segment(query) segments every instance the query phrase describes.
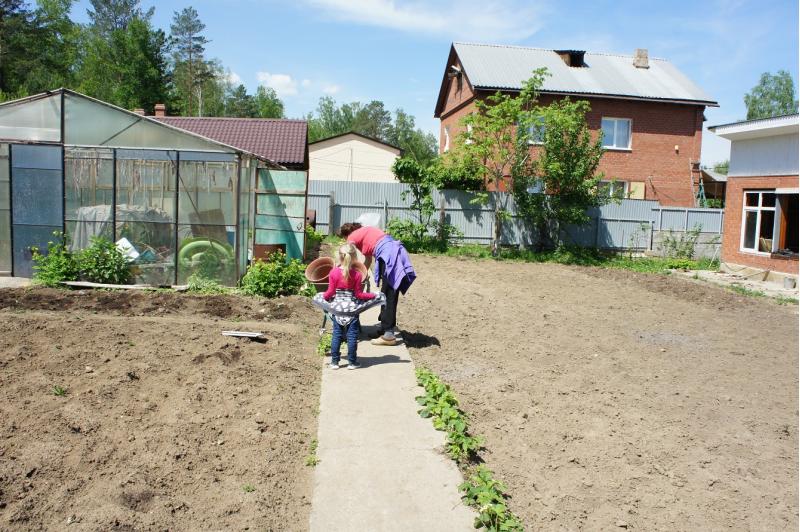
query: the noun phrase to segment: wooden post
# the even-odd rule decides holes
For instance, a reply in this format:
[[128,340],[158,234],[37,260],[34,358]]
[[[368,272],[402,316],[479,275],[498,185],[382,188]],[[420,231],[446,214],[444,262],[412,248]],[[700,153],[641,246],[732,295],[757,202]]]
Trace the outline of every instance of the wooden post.
[[337,227],[335,223],[335,206],[336,208],[335,192],[330,190],[329,197],[329,201],[328,224],[328,235],[335,235],[336,233]]

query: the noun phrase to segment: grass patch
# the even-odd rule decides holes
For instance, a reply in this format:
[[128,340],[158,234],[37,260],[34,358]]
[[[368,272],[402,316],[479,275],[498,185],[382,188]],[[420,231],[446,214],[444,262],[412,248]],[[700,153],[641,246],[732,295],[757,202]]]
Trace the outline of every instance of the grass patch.
[[592,248],[564,247],[554,250],[538,252],[530,250],[507,248],[502,249],[497,257],[493,256],[488,246],[476,244],[450,247],[444,253],[429,253],[435,255],[504,261],[540,263],[555,263],[567,265],[589,266],[621,269],[649,273],[658,273],[673,269],[696,270],[717,270],[720,262],[707,259],[696,260],[660,257],[636,257],[604,252]]
[[332,337],[332,333],[325,331],[320,337],[319,341],[317,345],[316,351],[319,356],[323,357],[331,351]]
[[56,385],[52,387],[52,394],[58,397],[62,397],[66,396],[67,392],[67,389],[62,387],[58,385]]
[[251,493],[255,491],[256,489],[253,485],[247,484],[243,486],[242,489],[245,493]]
[[305,459],[305,465],[310,467],[314,467],[320,463],[320,459],[316,455],[316,451],[318,447],[318,442],[316,439],[312,439],[310,445],[310,453]]
[[417,383],[425,390],[425,394],[415,398],[422,407],[419,411],[420,416],[432,419],[435,429],[447,432],[447,454],[464,469],[472,471],[466,481],[459,486],[464,503],[475,508],[479,514],[475,519],[474,525],[476,529],[495,531],[521,532],[523,528],[519,518],[509,510],[506,503],[508,498],[505,485],[494,478],[494,474],[484,465],[476,465],[480,461],[477,453],[482,447],[482,438],[470,433],[466,414],[459,407],[457,399],[448,385],[442,382],[436,374],[425,368],[416,368]]
[[[769,295],[762,291],[750,289],[739,285],[731,285],[726,287],[731,291],[746,297],[761,298],[770,298]],[[798,299],[780,295],[772,298],[778,305],[798,305]]]

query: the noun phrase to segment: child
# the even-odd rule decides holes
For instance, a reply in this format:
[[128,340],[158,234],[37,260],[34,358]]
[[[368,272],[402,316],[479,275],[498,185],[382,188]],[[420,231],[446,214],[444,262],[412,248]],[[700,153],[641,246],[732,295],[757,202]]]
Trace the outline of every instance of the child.
[[381,294],[366,293],[362,291],[362,274],[354,266],[357,259],[355,246],[351,243],[347,243],[338,248],[338,267],[333,268],[329,275],[329,285],[327,291],[314,297],[313,303],[333,315],[333,332],[331,346],[331,358],[330,369],[339,369],[340,349],[343,338],[346,338],[348,349],[348,369],[352,370],[360,367],[357,358],[357,346],[360,323],[358,315],[366,309],[378,304],[385,305],[385,297]]

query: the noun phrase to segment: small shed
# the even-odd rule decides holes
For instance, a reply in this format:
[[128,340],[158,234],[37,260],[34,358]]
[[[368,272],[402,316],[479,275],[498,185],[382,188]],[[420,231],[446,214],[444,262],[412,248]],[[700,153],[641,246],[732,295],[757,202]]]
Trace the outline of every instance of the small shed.
[[[254,229],[255,186],[259,172],[279,172],[285,168],[262,156],[158,121],[66,89],[60,89],[0,105],[0,274],[28,277],[32,276],[32,247],[45,251],[55,232],[65,234],[72,251],[86,247],[94,235],[130,245],[135,282],[156,285],[184,284],[193,272],[232,286],[245,273]],[[272,215],[281,216],[278,208]]]
[[392,171],[393,164],[403,153],[401,148],[374,138],[353,132],[349,132],[313,142],[309,144],[309,180],[320,181],[324,180],[366,182],[396,183],[397,181]]

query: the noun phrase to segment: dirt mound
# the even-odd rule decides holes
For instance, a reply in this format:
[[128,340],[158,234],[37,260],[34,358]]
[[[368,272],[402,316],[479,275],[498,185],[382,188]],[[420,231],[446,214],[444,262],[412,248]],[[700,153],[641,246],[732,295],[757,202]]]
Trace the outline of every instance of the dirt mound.
[[307,314],[312,308],[308,298],[299,296],[271,299],[230,295],[199,295],[183,293],[118,290],[114,291],[96,290],[76,290],[36,287],[34,288],[0,289],[0,309],[21,310],[82,310],[129,316],[152,315],[175,315],[190,316],[201,315],[220,318],[288,320],[294,316]]
[[[0,290],[0,470],[0,529],[31,530],[74,528],[78,530],[235,530],[305,530],[309,518],[312,470],[303,464],[311,439],[315,437],[320,363],[315,351],[317,315],[304,298],[269,300],[231,296],[199,296],[161,292],[105,292],[38,289]],[[266,343],[221,336],[223,329],[264,331]]]

